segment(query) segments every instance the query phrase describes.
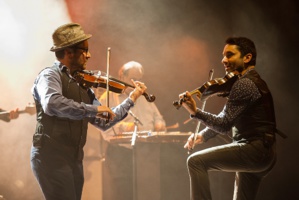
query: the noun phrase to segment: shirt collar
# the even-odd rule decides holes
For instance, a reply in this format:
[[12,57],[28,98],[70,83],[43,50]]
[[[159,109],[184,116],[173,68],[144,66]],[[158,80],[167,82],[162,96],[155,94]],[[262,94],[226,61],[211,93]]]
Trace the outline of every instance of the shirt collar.
[[60,71],[63,72],[68,72],[66,73],[70,74],[69,69],[59,61],[57,60],[55,60],[54,64],[59,67]]

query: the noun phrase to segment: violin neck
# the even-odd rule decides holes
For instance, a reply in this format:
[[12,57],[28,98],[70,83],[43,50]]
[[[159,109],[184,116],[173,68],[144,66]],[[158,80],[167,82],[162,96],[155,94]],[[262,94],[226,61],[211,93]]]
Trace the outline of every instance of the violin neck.
[[120,80],[116,79],[112,77],[109,77],[110,80],[115,81],[124,85],[127,87],[136,88],[134,86]]
[[201,88],[202,90],[201,86],[200,88],[198,88],[190,92],[191,96],[194,95],[195,95],[200,99],[202,95]]

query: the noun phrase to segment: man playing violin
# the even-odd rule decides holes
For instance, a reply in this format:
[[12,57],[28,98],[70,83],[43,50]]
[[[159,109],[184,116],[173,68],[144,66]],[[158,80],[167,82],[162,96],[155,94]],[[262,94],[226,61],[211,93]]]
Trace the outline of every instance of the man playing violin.
[[190,114],[191,118],[198,120],[207,127],[198,133],[195,142],[193,133],[189,138],[184,147],[191,150],[194,144],[199,144],[205,142],[219,134],[228,134],[232,130],[233,139],[232,143],[210,148],[193,153],[187,158],[187,163],[190,180],[191,196],[191,200],[196,200],[203,199],[207,200],[212,198],[209,186],[209,182],[208,171],[216,170],[217,171],[236,172],[234,194],[233,199],[244,199],[252,200],[256,198],[259,186],[262,180],[271,170],[275,164],[276,158],[275,139],[276,127],[274,107],[271,93],[266,84],[261,78],[255,69],[256,59],[257,55],[255,45],[250,39],[243,37],[231,37],[226,40],[226,45],[224,46],[222,62],[226,72],[238,72],[238,78],[233,85],[228,96],[227,101],[222,111],[217,115],[203,111],[196,106],[196,102],[188,91],[180,95],[180,98],[184,98],[182,105]]
[[126,117],[128,112],[138,98],[144,93],[147,88],[144,83],[131,80],[135,88],[126,99],[112,109],[101,104],[96,98],[92,90],[77,83],[73,76],[76,71],[85,70],[87,62],[91,55],[88,49],[88,40],[92,36],[89,34],[85,34],[81,26],[75,23],[68,23],[57,28],[52,35],[54,46],[49,50],[54,51],[57,59],[53,65],[42,70],[38,75],[32,88],[32,93],[36,104],[37,120],[36,130],[33,136],[33,143],[31,151],[31,167],[44,195],[45,199],[50,200],[77,200],[81,199],[83,185],[84,181],[82,159],[83,161],[83,148],[86,142],[87,128],[89,123],[102,130],[106,130],[114,125]]

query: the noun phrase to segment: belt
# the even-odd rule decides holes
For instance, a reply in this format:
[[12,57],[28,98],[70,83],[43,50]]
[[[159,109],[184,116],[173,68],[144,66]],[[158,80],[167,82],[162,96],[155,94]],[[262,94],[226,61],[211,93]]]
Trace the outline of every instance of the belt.
[[264,146],[268,148],[272,146],[276,140],[275,138],[275,134],[271,133],[260,133],[258,134],[236,134],[233,138],[233,140],[238,142],[241,143],[241,142],[250,143],[251,141],[258,140],[262,140],[264,145]]

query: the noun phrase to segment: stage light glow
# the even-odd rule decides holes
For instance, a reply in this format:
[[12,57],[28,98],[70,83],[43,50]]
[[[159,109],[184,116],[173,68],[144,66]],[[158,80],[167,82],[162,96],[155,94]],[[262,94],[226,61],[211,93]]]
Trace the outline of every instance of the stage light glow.
[[[29,102],[33,103],[33,99],[30,90],[37,75],[42,69],[52,64],[55,59],[55,55],[49,51],[52,45],[52,41],[51,37],[54,29],[64,23],[70,22],[68,12],[64,1],[51,1],[29,0],[24,1],[14,0],[0,0],[0,72],[0,89],[1,93],[0,108],[8,110],[16,108],[24,109]],[[0,151],[2,152],[0,158],[0,167],[1,171],[0,176],[0,195],[7,199],[42,199],[41,192],[30,168],[30,156],[29,156],[32,138],[35,127],[35,115],[21,114],[18,119],[13,120],[8,123],[0,121]]]

